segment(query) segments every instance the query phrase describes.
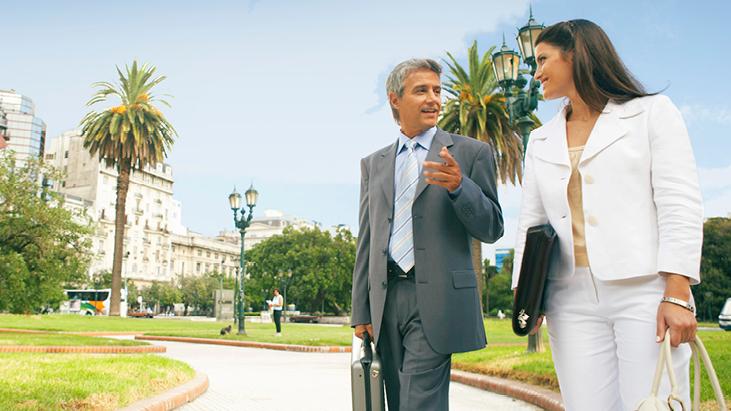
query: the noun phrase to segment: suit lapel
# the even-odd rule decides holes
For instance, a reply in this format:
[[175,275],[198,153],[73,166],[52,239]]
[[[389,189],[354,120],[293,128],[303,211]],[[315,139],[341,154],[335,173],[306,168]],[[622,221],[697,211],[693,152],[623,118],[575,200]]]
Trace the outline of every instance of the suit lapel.
[[[450,135],[439,128],[438,127],[436,133],[433,139],[427,155],[424,161],[442,162],[441,158],[439,157],[439,153],[442,147],[450,147],[453,145],[453,141]],[[426,188],[427,186],[423,172],[423,168],[422,166],[416,190],[414,200],[415,201]]]
[[393,212],[394,188],[395,158],[398,145],[398,141],[397,141],[381,154],[379,162],[379,169],[382,170],[380,183],[383,191],[387,206],[390,210],[390,216]]
[[570,168],[570,160],[568,154],[566,131],[565,108],[561,113],[544,126],[539,136],[536,136],[536,140],[542,139],[544,140],[540,150],[534,150],[535,156],[550,163],[566,166]]
[[580,161],[582,163],[595,156],[628,133],[628,130],[621,120],[623,116],[622,107],[614,103],[609,102],[597,120],[587,142]]

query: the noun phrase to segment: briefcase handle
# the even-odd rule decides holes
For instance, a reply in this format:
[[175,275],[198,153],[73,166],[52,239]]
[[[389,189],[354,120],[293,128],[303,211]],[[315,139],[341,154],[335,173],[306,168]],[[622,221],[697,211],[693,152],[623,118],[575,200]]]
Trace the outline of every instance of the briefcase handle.
[[361,359],[361,363],[368,366],[372,363],[373,355],[372,349],[371,338],[367,331],[364,331],[363,336],[363,346],[364,354]]

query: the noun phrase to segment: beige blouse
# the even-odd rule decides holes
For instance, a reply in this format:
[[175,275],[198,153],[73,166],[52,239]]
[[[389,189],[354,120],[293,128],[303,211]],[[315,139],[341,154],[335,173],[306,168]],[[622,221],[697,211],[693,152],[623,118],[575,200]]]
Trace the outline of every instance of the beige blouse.
[[571,212],[573,237],[574,241],[574,249],[575,263],[577,267],[588,267],[589,263],[586,249],[584,219],[581,178],[578,168],[578,164],[584,149],[584,145],[577,147],[572,147],[568,149],[572,170],[567,192],[568,200]]

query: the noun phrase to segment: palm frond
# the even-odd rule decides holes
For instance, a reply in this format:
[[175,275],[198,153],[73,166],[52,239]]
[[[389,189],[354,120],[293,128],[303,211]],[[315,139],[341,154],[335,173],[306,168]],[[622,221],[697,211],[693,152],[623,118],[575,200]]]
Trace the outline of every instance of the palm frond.
[[465,69],[451,53],[447,52],[447,59],[442,59],[449,69],[444,86],[447,96],[438,125],[446,131],[462,134],[490,144],[493,149],[499,180],[504,183],[508,181],[514,184],[522,180],[522,143],[517,131],[511,123],[505,104],[505,98],[494,75],[491,57],[494,46],[481,55],[478,51],[478,46],[476,41],[467,49],[467,69]]
[[84,146],[95,156],[109,164],[126,165],[137,168],[153,165],[165,159],[174,142],[177,133],[161,112],[155,107],[154,103],[160,103],[170,107],[168,102],[155,97],[152,90],[167,78],[163,76],[155,76],[156,68],[147,64],[143,64],[134,61],[131,65],[126,65],[123,69],[116,67],[118,79],[116,84],[104,81],[93,83],[93,87],[98,89],[87,103],[89,106],[107,101],[112,96],[118,97],[122,104],[102,111],[90,111],[81,120],[82,133],[84,137]]

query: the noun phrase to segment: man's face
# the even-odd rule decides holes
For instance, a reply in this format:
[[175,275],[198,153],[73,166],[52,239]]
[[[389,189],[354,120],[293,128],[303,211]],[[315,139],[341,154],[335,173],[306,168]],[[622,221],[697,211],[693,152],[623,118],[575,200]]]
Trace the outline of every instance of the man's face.
[[436,125],[441,107],[441,85],[439,75],[430,70],[422,69],[410,72],[405,79],[403,96],[399,97],[392,92],[389,96],[390,104],[399,111],[400,124],[402,132],[408,136],[412,137]]

